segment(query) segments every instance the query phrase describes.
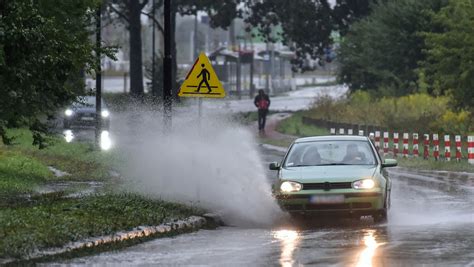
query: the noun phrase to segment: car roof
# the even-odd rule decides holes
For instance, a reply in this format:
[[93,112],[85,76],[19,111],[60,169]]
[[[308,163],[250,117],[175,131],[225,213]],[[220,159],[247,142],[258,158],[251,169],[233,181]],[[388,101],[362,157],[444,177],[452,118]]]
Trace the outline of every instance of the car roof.
[[369,138],[365,136],[344,135],[329,135],[327,136],[315,136],[309,137],[299,138],[294,141],[294,143],[303,143],[307,142],[326,141],[369,141]]

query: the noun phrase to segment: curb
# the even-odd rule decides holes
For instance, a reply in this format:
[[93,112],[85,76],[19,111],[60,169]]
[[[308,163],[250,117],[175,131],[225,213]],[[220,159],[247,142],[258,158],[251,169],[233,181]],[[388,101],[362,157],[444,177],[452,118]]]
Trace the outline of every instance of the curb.
[[122,231],[114,234],[97,237],[88,238],[80,241],[69,243],[60,248],[51,248],[35,252],[23,259],[10,259],[0,260],[0,265],[4,264],[13,263],[17,260],[22,261],[30,261],[39,259],[45,257],[52,257],[85,249],[95,248],[125,241],[148,238],[193,231],[201,229],[208,225],[220,225],[220,220],[218,217],[205,214],[205,216],[191,216],[185,219],[161,224],[156,226],[139,226],[129,231]]

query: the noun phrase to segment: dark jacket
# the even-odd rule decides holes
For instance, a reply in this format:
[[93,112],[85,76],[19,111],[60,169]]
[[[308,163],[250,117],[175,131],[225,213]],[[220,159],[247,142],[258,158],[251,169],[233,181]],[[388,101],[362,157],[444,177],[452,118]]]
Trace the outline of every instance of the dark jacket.
[[260,110],[268,110],[269,107],[271,102],[268,95],[264,94],[265,95],[257,95],[254,100],[254,105]]

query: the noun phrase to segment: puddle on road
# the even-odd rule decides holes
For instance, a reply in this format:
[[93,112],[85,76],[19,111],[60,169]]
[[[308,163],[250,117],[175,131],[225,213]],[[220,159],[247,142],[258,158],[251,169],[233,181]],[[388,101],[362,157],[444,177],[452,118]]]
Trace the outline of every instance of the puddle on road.
[[435,175],[429,176],[403,170],[394,170],[390,171],[393,186],[392,193],[392,207],[390,211],[390,224],[400,226],[415,226],[445,224],[474,224],[474,197],[472,188],[466,188],[458,183],[454,183],[443,181],[439,181]]

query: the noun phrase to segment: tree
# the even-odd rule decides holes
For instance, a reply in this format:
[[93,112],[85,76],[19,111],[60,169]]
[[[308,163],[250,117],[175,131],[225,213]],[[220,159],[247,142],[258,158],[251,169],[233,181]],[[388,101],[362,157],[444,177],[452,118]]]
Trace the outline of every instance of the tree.
[[146,13],[143,10],[149,1],[147,0],[110,0],[106,2],[106,10],[117,14],[120,20],[127,25],[129,32],[129,42],[130,50],[129,48],[130,68],[130,92],[133,97],[142,97],[144,93],[143,80],[143,65],[142,52],[141,17],[142,13]]
[[26,0],[0,1],[0,134],[5,144],[9,141],[5,133],[5,128],[13,126],[29,126],[41,147],[41,133],[46,131],[44,122],[46,118],[54,115],[58,110],[84,92],[83,79],[80,73],[93,71],[95,64],[93,52],[95,47],[89,39],[90,33],[87,29],[91,25],[97,6],[97,0],[85,0],[81,1],[69,0],[60,1],[48,0],[36,1]]
[[439,93],[447,93],[452,95],[456,105],[460,108],[474,109],[474,91],[472,88],[474,85],[474,30],[472,26],[474,25],[474,0],[450,0],[448,5],[440,10],[438,13],[432,13],[434,21],[441,31],[433,31],[425,33],[427,49],[426,52],[427,58],[424,64],[430,86],[430,90]]
[[[149,0],[108,0],[107,4],[108,10],[116,14],[128,26],[130,33],[130,71],[131,91],[132,95],[138,97],[143,96],[144,92],[143,83],[143,67],[141,33],[141,25],[140,16],[145,15],[153,21],[161,34],[164,34],[164,29],[158,18],[158,11],[163,5],[163,0],[157,0],[156,5],[155,14],[152,13],[152,8]],[[211,25],[214,27],[221,27],[226,28],[237,15],[237,5],[241,0],[224,0],[220,1],[208,0],[192,1],[194,0],[174,0],[172,3],[172,12],[171,16],[172,24],[171,30],[173,34],[172,46],[173,68],[173,79],[176,83],[177,62],[176,59],[176,43],[174,36],[176,25],[176,14],[179,13],[183,15],[193,15],[200,11],[206,11],[209,15],[211,19]]]
[[[258,28],[260,34],[267,42],[274,42],[278,39],[282,39],[285,44],[295,51],[296,57],[292,62],[295,70],[304,70],[304,62],[309,57],[315,59],[321,56],[326,48],[332,43],[331,34],[335,31],[339,31],[344,34],[347,27],[354,21],[368,13],[370,0],[361,0],[353,1],[349,0],[341,1],[337,1],[336,6],[331,6],[327,0],[300,0],[296,1],[278,0],[257,1],[247,0],[246,3],[248,7],[245,21],[252,27]],[[282,31],[277,33],[272,30],[277,25],[281,25]],[[248,31],[252,30],[249,26]]]
[[429,11],[439,10],[442,5],[443,0],[401,0],[399,1],[384,1],[375,5],[371,14],[367,17],[353,24],[344,38],[341,45],[338,58],[340,63],[339,79],[350,86],[351,90],[375,90],[381,93],[391,95],[403,95],[417,91],[417,86],[419,62],[425,59],[424,51],[424,39],[420,32],[433,30],[433,24]]
[[352,24],[360,19],[365,17],[369,15],[372,9],[372,5],[377,3],[377,0],[338,0],[332,10],[331,15],[336,28],[341,34],[341,35],[345,35]]

